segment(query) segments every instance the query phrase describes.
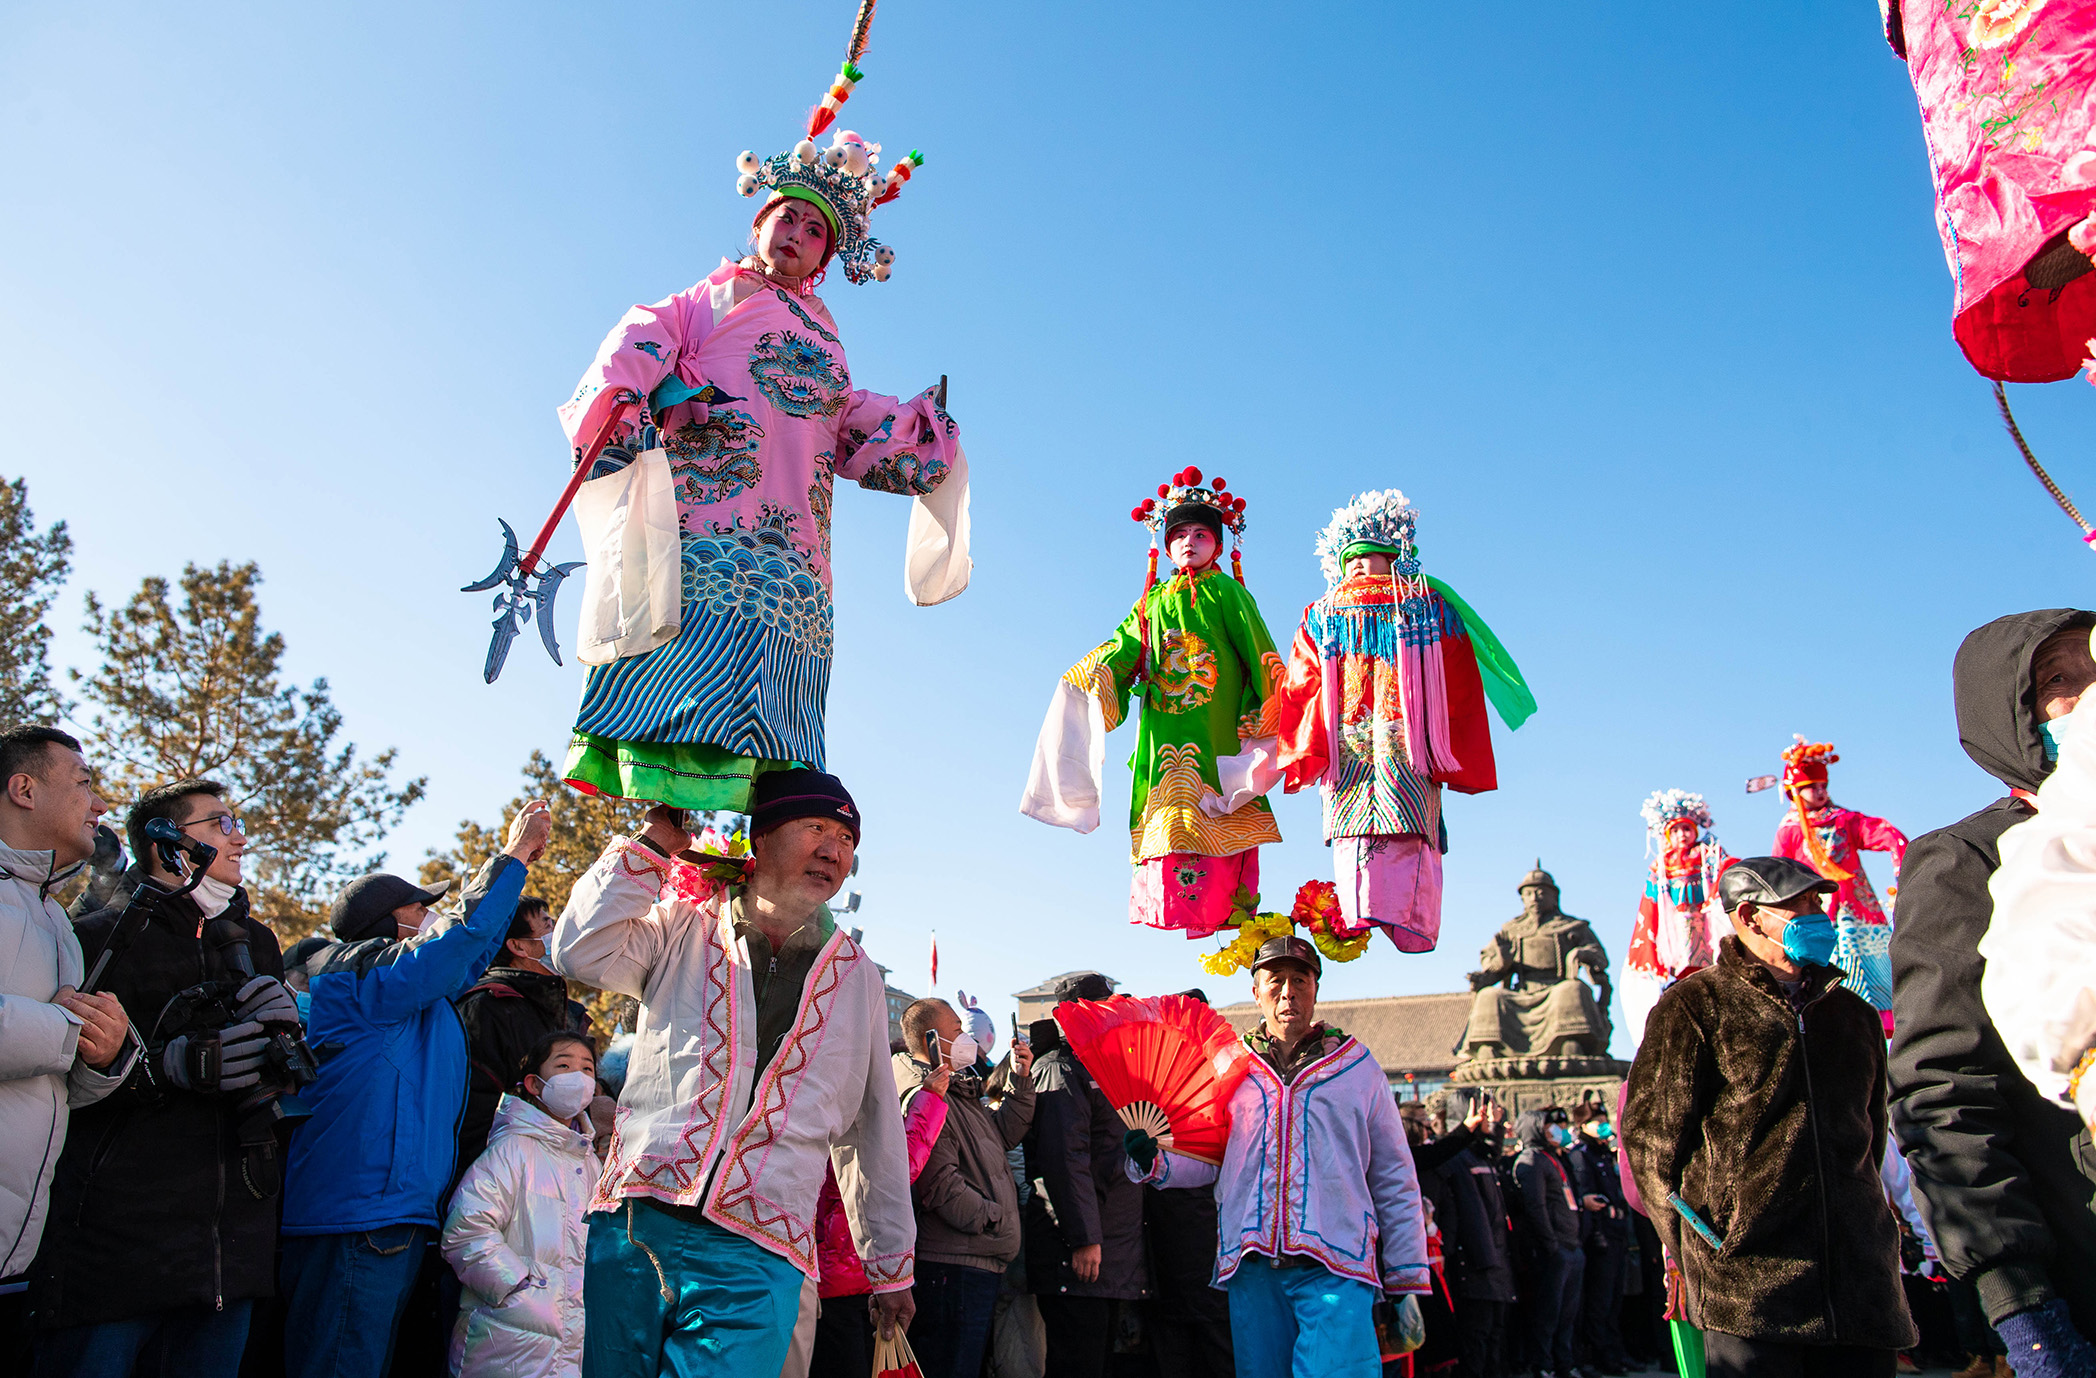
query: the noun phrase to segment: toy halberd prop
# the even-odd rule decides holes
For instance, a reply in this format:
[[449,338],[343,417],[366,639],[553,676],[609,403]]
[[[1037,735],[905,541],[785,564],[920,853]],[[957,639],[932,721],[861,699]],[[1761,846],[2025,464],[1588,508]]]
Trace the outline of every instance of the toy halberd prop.
[[[1258,886],[1258,846],[1281,840],[1269,804],[1255,793],[1214,814],[1209,807],[1219,794],[1219,768],[1238,753],[1274,752],[1282,662],[1254,600],[1242,583],[1241,549],[1245,504],[1220,476],[1204,487],[1200,470],[1188,467],[1129,514],[1152,532],[1145,591],[1115,633],[1061,676],[1039,737],[1020,811],[1043,822],[1087,833],[1097,828],[1105,734],[1124,721],[1132,692],[1142,689],[1131,806],[1131,921],[1202,938],[1239,921],[1251,909]],[[1158,581],[1158,537],[1169,545],[1190,527],[1213,535],[1196,564]],[[1226,531],[1239,542],[1231,551],[1234,579],[1217,568]]]
[[1893,858],[1895,887],[1908,838],[1886,820],[1832,805],[1827,788],[1829,765],[1840,760],[1831,743],[1809,743],[1800,735],[1783,754],[1782,790],[1792,807],[1777,830],[1773,854],[1801,862],[1838,886],[1827,907],[1837,933],[1835,964],[1848,973],[1842,984],[1872,1004],[1890,1027],[1893,989],[1889,953],[1891,922],[1862,866],[1863,851],[1889,852]]
[[[882,173],[878,145],[840,128],[826,148],[815,145],[857,83],[872,3],[862,4],[842,72],[809,118],[806,139],[767,160],[745,151],[737,160],[739,192],[767,194],[752,226],[763,236],[795,205],[821,212],[821,261],[796,278],[760,252],[721,267],[689,290],[628,312],[608,335],[571,399],[558,410],[577,466],[569,487],[590,559],[577,657],[590,667],[564,775],[578,790],[694,808],[744,810],[755,774],[797,762],[819,770],[825,763],[824,710],[833,652],[831,525],[835,481],[915,498],[905,558],[905,591],[922,606],[955,597],[968,583],[967,466],[940,387],[903,402],[854,387],[834,318],[812,290],[834,261],[853,283],[887,280],[895,255],[869,233],[870,212],[894,199],[922,158],[913,153]],[[515,628],[536,612],[554,658],[548,611],[557,572],[533,573],[559,511],[527,555],[514,559],[514,539],[487,588],[502,582],[490,679]]]
[[1954,284],[1954,336],[1974,369],[1993,381],[1997,404],[2019,452],[2047,490],[2093,544],[2096,532],[2040,465],[2015,425],[2002,384],[2061,381],[2088,367],[2095,383],[2096,278],[2096,129],[2086,116],[2096,86],[2096,0],[1989,0],[1977,5],[1946,5],[1934,0],[1891,0],[1884,7],[1888,41],[1909,68],[1919,105],[1936,198],[1936,219]]
[[1488,698],[1509,728],[1520,728],[1537,706],[1518,669],[1484,621],[1443,582],[1422,573],[1416,538],[1417,512],[1397,489],[1363,493],[1336,512],[1315,545],[1329,591],[1302,614],[1280,696],[1278,759],[1252,756],[1245,771],[1226,761],[1224,802],[1234,804],[1247,789],[1263,793],[1275,782],[1275,763],[1290,793],[1314,784],[1321,792],[1324,836],[1332,850],[1342,931],[1362,934],[1379,927],[1403,953],[1430,952],[1438,943],[1446,833],[1441,810],[1442,787],[1475,794],[1496,789],[1496,764],[1485,706]]
[[1650,865],[1620,984],[1620,995],[1633,1048],[1641,1041],[1647,1016],[1668,985],[1713,962],[1716,939],[1726,931],[1726,922],[1718,901],[1717,878],[1726,856],[1714,832],[1711,814],[1702,795],[1677,789],[1655,791],[1642,805]]

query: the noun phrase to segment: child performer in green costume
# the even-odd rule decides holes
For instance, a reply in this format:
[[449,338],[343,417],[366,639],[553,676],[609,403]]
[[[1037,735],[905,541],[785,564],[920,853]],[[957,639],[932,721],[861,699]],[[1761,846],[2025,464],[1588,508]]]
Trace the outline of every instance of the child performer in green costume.
[[[1124,721],[1132,691],[1143,688],[1131,809],[1131,921],[1204,938],[1235,919],[1237,893],[1258,890],[1257,847],[1281,840],[1268,803],[1260,796],[1213,818],[1200,805],[1219,794],[1219,767],[1230,758],[1275,756],[1279,687],[1286,669],[1254,600],[1243,585],[1240,556],[1245,504],[1220,477],[1204,488],[1200,471],[1189,467],[1130,514],[1153,531],[1146,591],[1115,634],[1062,675],[1041,732],[1020,811],[1036,819],[1084,833],[1098,827],[1104,734]],[[1226,531],[1238,537],[1231,577],[1218,568]],[[1157,582],[1158,532],[1176,572]]]

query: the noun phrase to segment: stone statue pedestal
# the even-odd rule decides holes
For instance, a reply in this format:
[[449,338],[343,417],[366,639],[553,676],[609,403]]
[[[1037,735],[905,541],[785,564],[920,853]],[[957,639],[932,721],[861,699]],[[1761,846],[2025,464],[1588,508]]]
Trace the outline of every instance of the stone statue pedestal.
[[1457,1098],[1465,1093],[1486,1093],[1506,1108],[1510,1119],[1530,1110],[1559,1105],[1568,1109],[1588,1100],[1600,1100],[1614,1116],[1619,1085],[1626,1079],[1630,1063],[1605,1056],[1550,1057],[1520,1057],[1474,1059],[1459,1066],[1450,1075],[1450,1087],[1444,1095]]

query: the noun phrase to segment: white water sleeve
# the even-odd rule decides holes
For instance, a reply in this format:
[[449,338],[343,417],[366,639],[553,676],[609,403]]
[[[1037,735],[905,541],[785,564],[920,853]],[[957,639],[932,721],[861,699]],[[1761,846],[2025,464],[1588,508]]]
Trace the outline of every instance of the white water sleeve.
[[2087,695],[2069,718],[2060,760],[2036,794],[2037,815],[2005,831],[1999,842],[2001,865],[1990,880],[1994,915],[1978,950],[1986,960],[1981,992],[1989,1014],[2018,1067],[2043,1095],[2068,1105],[2067,1076],[2096,1039],[2096,695]]

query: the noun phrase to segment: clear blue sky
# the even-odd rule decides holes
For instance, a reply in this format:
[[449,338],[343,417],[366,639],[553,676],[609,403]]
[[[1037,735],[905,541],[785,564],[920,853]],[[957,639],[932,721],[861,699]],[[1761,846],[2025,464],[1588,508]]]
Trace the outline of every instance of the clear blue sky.
[[[1980,806],[1996,792],[1956,747],[1947,669],[1959,637],[1994,614],[2088,600],[2093,565],[2001,436],[1985,386],[1956,355],[1913,95],[1868,3],[1450,12],[1414,5],[990,4],[885,0],[847,124],[928,163],[878,229],[900,252],[892,283],[827,289],[861,385],[907,394],[946,372],[974,470],[975,586],[953,604],[919,611],[899,589],[906,503],[850,488],[837,501],[838,653],[828,721],[832,760],[868,813],[862,918],[873,952],[918,991],[934,926],[945,980],[990,999],[1083,964],[1152,991],[1202,982],[1194,943],[1126,926],[1124,835],[1051,831],[1015,809],[1053,678],[1115,625],[1140,585],[1144,544],[1126,510],[1182,464],[1225,473],[1252,504],[1247,578],[1282,641],[1321,586],[1309,546],[1331,509],[1362,488],[1399,485],[1420,505],[1424,558],[1491,622],[1527,672],[1542,709],[1519,734],[1498,733],[1501,791],[1453,801],[1443,949],[1407,959],[1384,947],[1326,979],[1330,997],[1457,989],[1538,854],[1620,960],[1643,881],[1641,798],[1663,785],[1706,791],[1733,851],[1765,848],[1780,805],[1740,791],[1798,731],[1839,744],[1835,797],[1918,833]],[[527,752],[563,745],[581,678],[522,640],[496,687],[481,684],[486,599],[454,592],[493,563],[499,515],[532,530],[562,485],[566,454],[553,412],[624,308],[684,289],[740,243],[751,207],[732,192],[734,154],[786,147],[842,51],[850,2],[766,4],[16,7],[0,62],[0,401],[11,421],[2,473],[27,473],[38,516],[72,524],[78,567],[57,619],[59,659],[80,664],[79,595],[118,597],[187,561],[256,560],[295,676],[327,675],[359,744],[396,747],[432,790],[390,842],[401,868],[510,795]],[[2076,382],[2017,394],[2032,438],[2088,500],[2087,397]],[[1286,842],[1263,859],[1270,903],[1328,869],[1312,797],[1278,802]],[[1126,776],[1114,769],[1107,818],[1125,810]]]

